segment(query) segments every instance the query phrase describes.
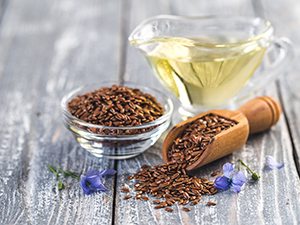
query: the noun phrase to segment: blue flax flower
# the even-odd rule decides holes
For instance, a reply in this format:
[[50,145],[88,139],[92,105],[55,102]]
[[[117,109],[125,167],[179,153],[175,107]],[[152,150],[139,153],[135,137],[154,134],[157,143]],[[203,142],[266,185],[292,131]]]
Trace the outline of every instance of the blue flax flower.
[[102,177],[106,175],[113,175],[117,172],[115,170],[111,169],[107,169],[101,172],[100,172],[97,170],[92,170],[88,171],[86,176],[82,175],[81,174],[81,178],[80,185],[84,192],[84,193],[88,195],[93,193],[96,191],[107,191],[107,190],[101,182]]
[[272,156],[268,156],[267,159],[267,163],[269,167],[273,170],[274,169],[279,169],[283,167],[284,165],[284,163],[280,163],[276,162],[274,158]]
[[214,186],[219,189],[226,190],[230,188],[231,188],[238,193],[241,191],[241,188],[243,184],[247,181],[246,177],[242,171],[239,171],[233,174],[234,168],[234,164],[227,163],[223,165],[223,170],[224,176],[220,177],[217,177],[214,183]]

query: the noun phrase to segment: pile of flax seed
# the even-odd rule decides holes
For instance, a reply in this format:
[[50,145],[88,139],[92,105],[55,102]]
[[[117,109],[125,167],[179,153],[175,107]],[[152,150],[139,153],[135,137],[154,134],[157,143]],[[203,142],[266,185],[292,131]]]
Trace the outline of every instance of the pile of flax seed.
[[[156,98],[147,93],[143,93],[139,88],[129,88],[125,86],[113,85],[110,87],[104,87],[82,95],[78,95],[68,102],[68,111],[75,117],[86,122],[97,125],[112,127],[132,127],[145,124],[155,120],[162,116],[164,113],[164,109],[162,105],[157,102]],[[143,133],[155,128],[156,126],[140,129],[115,129],[97,128],[87,127],[88,130],[95,133],[109,135],[130,135]]]
[[[142,194],[150,194],[158,198],[160,200],[154,200],[152,204],[156,204],[155,209],[163,208],[170,212],[174,210],[170,207],[176,202],[183,205],[196,205],[200,201],[203,194],[212,195],[218,192],[217,191],[214,186],[214,182],[207,179],[200,178],[187,174],[186,167],[193,164],[202,154],[208,147],[214,136],[227,129],[237,124],[236,122],[214,114],[208,114],[191,123],[174,141],[168,152],[168,156],[169,162],[151,167],[147,165],[142,166],[140,171],[133,176],[129,176],[127,180],[135,179],[138,182],[133,185],[137,194],[134,199],[141,199],[147,202],[150,198]],[[128,194],[131,191],[127,188],[124,188],[120,190]],[[126,195],[123,199],[128,199],[132,198],[132,195]],[[213,202],[207,202],[207,205],[217,205]],[[181,208],[186,211],[191,211],[188,207]],[[212,174],[212,176],[219,175],[217,171]]]
[[[196,205],[201,199],[201,195],[204,194],[212,195],[218,192],[217,191],[214,186],[214,182],[206,179],[202,179],[187,174],[185,169],[180,166],[183,164],[179,164],[172,162],[165,164],[157,165],[151,168],[150,166],[146,165],[142,166],[140,171],[133,176],[132,175],[127,178],[128,181],[134,178],[138,182],[133,185],[135,187],[134,191],[138,192],[134,199],[141,199],[147,201],[150,199],[146,196],[141,196],[144,194],[151,194],[161,200],[154,200],[153,202],[156,206],[153,207],[156,209],[163,208],[167,211],[171,212],[174,209],[170,208],[176,201],[179,204],[186,205],[190,203],[190,205]],[[126,193],[131,191],[126,188],[122,188],[121,191],[126,192]],[[133,197],[131,195],[126,195],[123,199],[128,199]],[[181,208],[186,211],[190,211],[190,208],[186,207]]]

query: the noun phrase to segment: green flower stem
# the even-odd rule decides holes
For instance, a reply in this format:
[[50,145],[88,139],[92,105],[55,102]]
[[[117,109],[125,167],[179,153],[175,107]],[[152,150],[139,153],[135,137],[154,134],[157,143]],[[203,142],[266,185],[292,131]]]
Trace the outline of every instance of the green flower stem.
[[253,174],[252,170],[240,159],[239,158],[239,162],[245,166],[251,173],[252,174]]
[[58,174],[52,166],[48,165],[47,166],[56,176],[59,182],[58,185],[58,187],[60,190],[63,189],[64,185],[63,184],[60,180],[60,178]]
[[65,171],[61,169],[56,167],[56,169],[70,176],[79,180],[81,180],[81,178],[75,175],[76,173],[75,172]]
[[252,174],[252,178],[253,180],[257,180],[261,177],[257,174],[259,173],[254,172],[240,159],[239,158],[239,162],[245,166],[251,173]]

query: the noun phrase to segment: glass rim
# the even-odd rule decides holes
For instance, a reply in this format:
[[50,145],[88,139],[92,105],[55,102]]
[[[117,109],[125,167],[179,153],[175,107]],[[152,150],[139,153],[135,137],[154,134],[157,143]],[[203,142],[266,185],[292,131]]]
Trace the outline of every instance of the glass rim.
[[[189,21],[198,20],[220,19],[245,21],[247,20],[253,24],[253,21],[257,20],[258,21],[262,21],[259,23],[264,24],[265,28],[262,31],[246,40],[233,42],[228,45],[229,44],[226,44],[228,48],[228,46],[235,46],[236,44],[245,43],[249,43],[254,42],[269,36],[269,37],[273,35],[273,29],[272,23],[268,20],[264,18],[260,17],[255,17],[224,15],[214,15],[194,16],[183,16],[163,14],[164,15],[158,15],[151,17],[148,18],[144,20],[138,25],[134,28],[134,29],[130,34],[128,38],[129,41],[133,46],[142,44],[146,43],[150,40],[155,37],[160,37],[158,36],[153,36],[153,37],[146,40],[136,41],[139,39],[134,37],[142,28],[145,24],[149,23],[153,20],[167,19],[174,20],[191,20]],[[194,41],[190,41],[194,44],[196,44],[203,46],[201,42]],[[181,36],[173,36],[171,37],[177,38],[188,39],[188,38]],[[165,35],[160,36],[163,37],[170,37],[172,36]],[[204,45],[208,46],[211,44],[206,44]],[[220,44],[214,44],[216,46]],[[268,34],[270,35],[265,35]],[[222,45],[221,43],[220,46]]]

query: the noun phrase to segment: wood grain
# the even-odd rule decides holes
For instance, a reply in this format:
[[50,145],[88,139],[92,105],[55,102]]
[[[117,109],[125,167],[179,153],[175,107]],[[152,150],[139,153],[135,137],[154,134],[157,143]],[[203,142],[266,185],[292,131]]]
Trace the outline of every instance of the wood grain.
[[[276,34],[288,37],[293,43],[294,47],[295,57],[294,61],[286,69],[285,73],[278,82],[279,89],[280,95],[282,99],[283,105],[283,109],[286,116],[286,120],[288,124],[290,134],[293,142],[294,152],[294,158],[296,162],[299,176],[300,174],[300,130],[299,126],[300,122],[299,113],[300,108],[299,81],[299,57],[300,43],[299,38],[300,32],[294,32],[296,27],[300,26],[298,10],[300,6],[299,2],[288,1],[284,3],[278,1],[278,4],[270,4],[269,1],[264,2],[264,7],[267,9],[265,14],[276,27]],[[279,18],[276,14],[271,12],[277,12],[286,16]],[[288,7],[289,3],[293,5],[293,7]]]
[[162,156],[165,163],[169,162],[168,157],[168,152],[171,147],[176,139],[183,134],[184,130],[192,123],[207,115],[211,114],[220,116],[231,120],[236,122],[237,124],[227,130],[225,130],[213,137],[210,141],[210,145],[193,164],[186,167],[186,170],[189,171],[193,170],[209,163],[230,154],[239,149],[245,144],[249,135],[249,124],[247,119],[244,114],[238,111],[222,110],[210,110],[200,114],[187,120],[181,122],[173,127],[168,133],[166,137],[162,146]]
[[[151,148],[144,153],[133,159],[118,161],[118,171],[125,171],[118,175],[116,191],[116,209],[115,224],[122,224],[237,224],[295,224],[300,221],[298,213],[299,209],[300,191],[298,187],[299,179],[293,157],[293,150],[288,128],[285,122],[284,115],[280,117],[279,123],[269,131],[251,136],[244,147],[232,154],[198,169],[192,173],[200,177],[214,180],[216,178],[209,175],[216,170],[222,172],[222,165],[227,162],[235,163],[237,168],[238,159],[242,158],[252,169],[261,175],[261,179],[256,182],[251,179],[251,175],[244,170],[248,180],[241,192],[237,194],[230,190],[217,193],[213,196],[204,196],[200,203],[192,208],[191,212],[183,212],[177,204],[171,207],[175,210],[171,214],[162,209],[156,211],[151,201],[157,198],[150,197],[150,202],[132,199],[123,200],[124,194],[119,191],[124,186],[131,190],[131,195],[135,195],[133,188],[134,181],[126,181],[127,176],[136,173],[143,164],[148,164],[152,166],[162,163],[161,150],[164,136]],[[131,20],[129,28],[150,16],[170,11],[171,14],[185,14],[190,11],[194,16],[209,12],[215,13],[226,12],[249,15],[249,16],[261,14],[263,10],[257,12],[259,5],[252,2],[242,2],[230,5],[226,8],[224,1],[214,7],[199,1],[188,4],[177,1],[169,6],[163,4],[155,11],[151,3],[139,1],[139,3],[133,1],[131,12]],[[141,60],[137,53],[128,48],[126,59],[126,79],[160,87],[155,80],[151,73],[145,60]],[[284,168],[273,171],[268,168],[266,161],[267,155],[271,155],[280,162],[286,162]],[[277,87],[274,83],[265,91],[258,95],[269,95],[279,99]],[[218,206],[210,207],[206,206],[207,201],[217,202]],[[256,11],[250,11],[254,7]]]
[[1,195],[0,224],[89,224],[112,224],[114,177],[107,177],[104,181],[104,185],[108,188],[108,192],[86,196],[81,189],[77,180],[63,176],[62,180],[66,186],[65,190],[59,191],[57,187],[57,181],[53,173],[48,170],[47,164],[84,174],[91,169],[103,170],[107,168],[114,168],[114,160],[97,159],[82,149],[70,133],[63,126],[59,108],[61,99],[68,91],[85,83],[91,83],[100,82],[104,79],[118,79],[120,47],[120,2],[98,1],[29,1],[10,1],[1,25],[0,40],[0,86],[1,90],[0,101],[4,107],[1,111],[1,139],[0,156],[1,160],[0,185]]
[[[299,58],[299,18],[298,11],[300,4],[294,0],[278,1],[233,0],[227,1],[217,0],[207,1],[190,0],[186,1],[178,0],[126,0],[112,1],[98,0],[80,1],[58,0],[54,1],[14,0],[1,0],[0,5],[0,184],[0,224],[173,224],[300,224],[299,158],[300,152],[299,86],[298,77],[299,66],[296,62]],[[125,194],[119,190],[123,187],[128,187],[134,196],[133,188],[134,180],[126,181],[127,176],[136,173],[143,164],[155,165],[163,163],[161,149],[166,133],[160,138],[156,144],[144,153],[131,159],[117,161],[96,158],[81,148],[73,137],[62,124],[59,108],[61,98],[69,91],[83,84],[99,83],[103,80],[131,81],[164,90],[163,86],[156,80],[141,53],[129,45],[127,38],[135,26],[148,17],[160,14],[189,15],[221,14],[264,15],[275,25],[277,35],[287,36],[294,42],[297,59],[281,77],[278,86],[273,83],[261,95],[266,94],[281,100],[284,114],[270,131],[251,136],[244,147],[234,153],[193,171],[196,176],[214,180],[210,173],[217,171],[222,172],[222,165],[226,162],[237,163],[239,157],[262,177],[258,182],[251,181],[251,175],[243,168],[248,180],[238,195],[231,190],[220,192],[212,196],[204,196],[198,205],[190,206],[191,212],[185,212],[176,204],[171,208],[175,210],[171,213],[162,210],[154,210],[151,196],[149,201],[131,199],[123,200]],[[118,172],[116,177],[107,177],[102,181],[109,191],[85,196],[77,181],[69,177],[62,176],[66,189],[59,191],[57,187],[57,178],[47,169],[46,164],[85,174],[90,169],[116,168]],[[270,154],[279,162],[286,162],[281,170],[270,170],[266,165],[266,158]],[[206,206],[207,201],[216,202],[217,206]]]

